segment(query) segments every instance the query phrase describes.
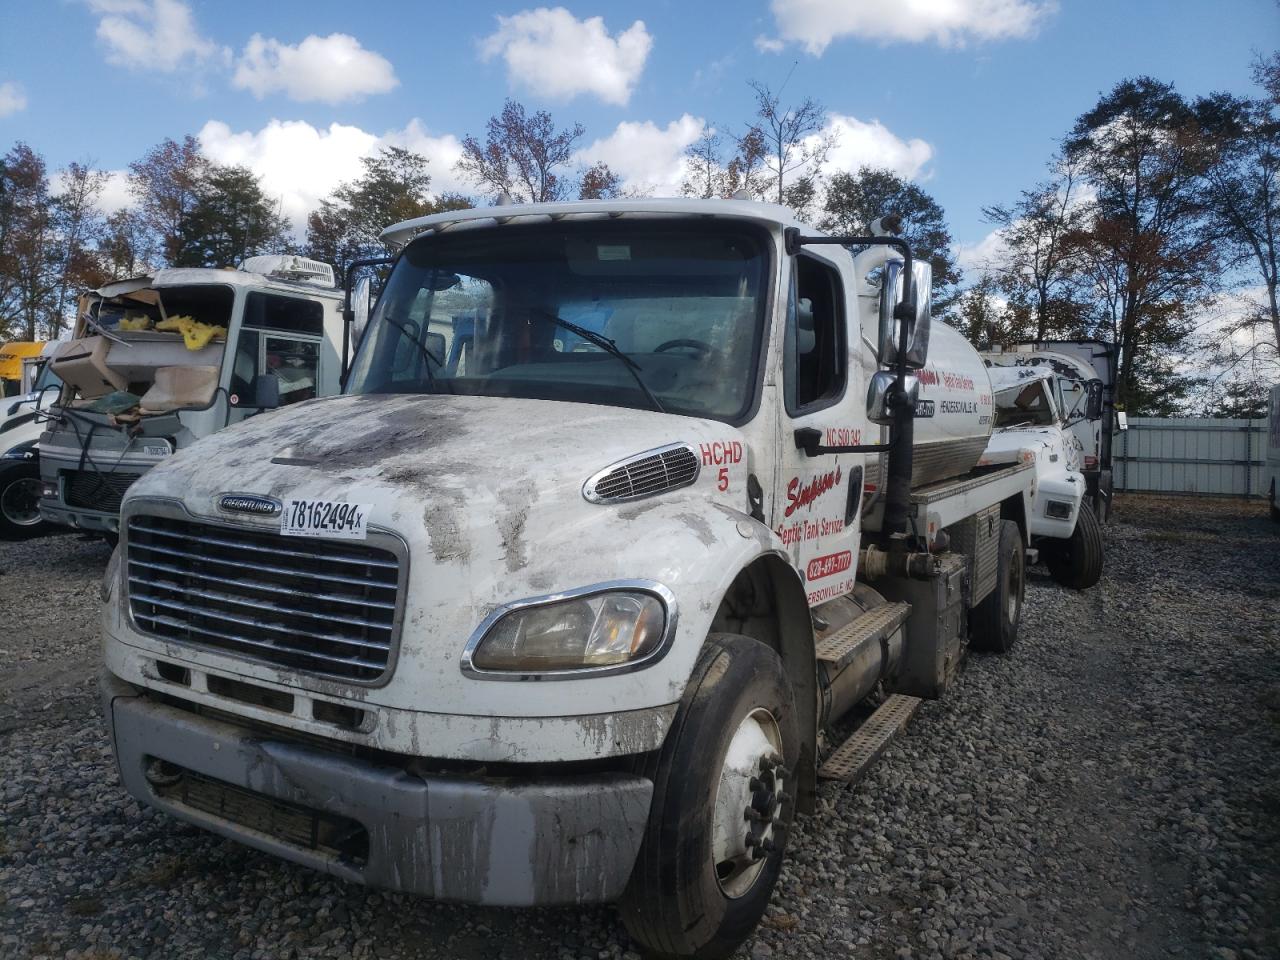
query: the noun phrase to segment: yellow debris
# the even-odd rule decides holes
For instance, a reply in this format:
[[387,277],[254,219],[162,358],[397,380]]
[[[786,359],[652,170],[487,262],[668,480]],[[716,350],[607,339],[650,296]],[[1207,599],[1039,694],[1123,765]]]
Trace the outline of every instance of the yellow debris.
[[199,350],[210,342],[214,337],[225,337],[227,333],[227,327],[207,324],[185,315],[171,317],[156,324],[155,329],[162,331],[181,331],[186,348],[190,350]]
[[123,318],[119,321],[118,328],[123,331],[141,331],[150,329],[152,322],[151,318],[143,313],[130,311],[125,314]]

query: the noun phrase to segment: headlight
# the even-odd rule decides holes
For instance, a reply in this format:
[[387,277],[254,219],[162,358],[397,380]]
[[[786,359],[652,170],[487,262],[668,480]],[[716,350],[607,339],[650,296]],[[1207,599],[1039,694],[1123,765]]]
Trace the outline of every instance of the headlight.
[[648,660],[661,651],[673,625],[674,601],[665,589],[647,585],[645,589],[603,589],[568,597],[528,601],[498,612],[481,626],[479,639],[469,644],[463,659],[463,671],[475,674],[497,673],[531,675],[587,670],[603,672],[626,667]]

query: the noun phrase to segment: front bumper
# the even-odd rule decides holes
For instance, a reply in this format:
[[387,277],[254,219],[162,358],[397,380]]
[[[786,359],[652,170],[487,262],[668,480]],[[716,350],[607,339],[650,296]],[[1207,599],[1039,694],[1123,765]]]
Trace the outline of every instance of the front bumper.
[[104,533],[119,534],[120,521],[119,514],[66,506],[62,502],[45,498],[39,502],[40,515],[45,521],[81,530]]
[[[404,770],[294,742],[273,740],[239,727],[160,703],[105,672],[100,683],[120,775],[130,795],[174,816],[250,846],[353,882],[440,899],[501,906],[526,906],[605,902],[617,899],[629,879],[648,815],[653,783],[641,776],[611,773],[497,779],[438,774],[414,775]],[[170,764],[182,769],[181,778],[229,799],[214,805],[185,793]],[[317,835],[337,830],[346,838],[341,845],[316,844]],[[310,844],[298,823],[310,824]]]

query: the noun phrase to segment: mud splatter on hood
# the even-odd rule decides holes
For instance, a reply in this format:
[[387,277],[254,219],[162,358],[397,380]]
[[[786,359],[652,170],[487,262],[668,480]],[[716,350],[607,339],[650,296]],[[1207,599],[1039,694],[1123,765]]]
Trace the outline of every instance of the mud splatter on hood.
[[[437,562],[496,564],[510,574],[528,564],[530,526],[570,522],[603,509],[583,502],[580,487],[591,474],[615,461],[672,442],[700,443],[740,438],[737,431],[720,423],[654,412],[584,404],[500,398],[429,395],[361,395],[314,401],[253,418],[202,440],[145,476],[130,493],[131,498],[152,495],[181,498],[190,513],[218,517],[217,497],[229,492],[288,498],[337,500],[370,504],[369,522],[414,537],[416,527],[424,528]],[[487,556],[476,556],[477,545],[492,541],[495,535]]]

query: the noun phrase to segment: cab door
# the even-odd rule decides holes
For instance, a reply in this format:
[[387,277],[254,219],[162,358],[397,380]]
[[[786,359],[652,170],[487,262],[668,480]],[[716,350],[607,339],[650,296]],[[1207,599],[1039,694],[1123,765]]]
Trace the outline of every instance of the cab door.
[[864,454],[806,454],[796,443],[796,430],[817,430],[821,446],[851,446],[878,441],[878,436],[866,437],[861,334],[857,315],[851,262],[848,257],[828,258],[807,249],[792,258],[781,363],[783,410],[779,418],[780,469],[774,493],[772,527],[785,545],[797,570],[803,575],[810,606],[852,591],[856,572]]

